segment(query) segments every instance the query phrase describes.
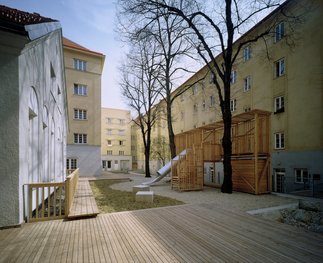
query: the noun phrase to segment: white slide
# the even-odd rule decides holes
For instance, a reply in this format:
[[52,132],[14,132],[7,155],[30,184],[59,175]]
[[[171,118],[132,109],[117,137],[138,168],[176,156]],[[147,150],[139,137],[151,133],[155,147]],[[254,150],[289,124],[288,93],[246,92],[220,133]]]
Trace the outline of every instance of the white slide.
[[[151,185],[157,182],[158,182],[168,174],[171,172],[171,161],[167,163],[167,164],[157,171],[157,177],[150,181],[142,183],[144,185]],[[179,160],[179,156],[185,156],[187,154],[187,150],[185,149],[178,155],[171,160],[175,160],[173,161]]]

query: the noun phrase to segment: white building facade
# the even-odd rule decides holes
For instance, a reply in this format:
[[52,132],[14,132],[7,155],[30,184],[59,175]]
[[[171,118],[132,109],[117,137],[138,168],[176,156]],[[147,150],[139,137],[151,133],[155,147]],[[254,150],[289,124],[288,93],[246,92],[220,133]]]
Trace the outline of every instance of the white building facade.
[[[0,132],[0,176],[1,180],[0,189],[0,227],[4,227],[21,224],[27,215],[27,184],[38,182],[63,182],[66,175],[65,159],[66,155],[67,109],[62,44],[62,33],[60,24],[56,21],[36,14],[32,14],[1,6],[0,19],[2,26],[0,32],[0,75],[1,79],[0,98],[0,117],[1,121]],[[23,20],[19,19],[22,15],[29,19]]]

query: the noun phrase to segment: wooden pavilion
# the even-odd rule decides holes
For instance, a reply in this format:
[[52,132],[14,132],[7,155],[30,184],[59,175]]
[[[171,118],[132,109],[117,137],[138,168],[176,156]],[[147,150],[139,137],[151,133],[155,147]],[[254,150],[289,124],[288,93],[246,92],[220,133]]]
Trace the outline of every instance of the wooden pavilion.
[[[257,194],[267,193],[271,191],[270,162],[270,112],[259,110],[253,110],[232,117],[232,170],[233,190]],[[210,124],[176,135],[175,139],[177,154],[186,149],[186,155],[181,156],[178,160],[172,162],[172,188],[180,191],[199,190],[203,189],[203,185],[221,186],[223,179],[223,167],[222,163],[223,153],[221,142],[223,135],[223,121]]]

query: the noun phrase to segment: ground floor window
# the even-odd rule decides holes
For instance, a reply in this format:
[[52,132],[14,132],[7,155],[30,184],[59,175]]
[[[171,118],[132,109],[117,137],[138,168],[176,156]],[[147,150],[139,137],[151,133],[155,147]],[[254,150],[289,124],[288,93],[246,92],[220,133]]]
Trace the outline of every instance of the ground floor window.
[[77,169],[77,159],[69,158],[67,158],[66,167],[67,170]]
[[309,178],[308,170],[303,168],[297,168],[294,170],[295,178],[295,182],[297,183],[301,183],[308,182]]

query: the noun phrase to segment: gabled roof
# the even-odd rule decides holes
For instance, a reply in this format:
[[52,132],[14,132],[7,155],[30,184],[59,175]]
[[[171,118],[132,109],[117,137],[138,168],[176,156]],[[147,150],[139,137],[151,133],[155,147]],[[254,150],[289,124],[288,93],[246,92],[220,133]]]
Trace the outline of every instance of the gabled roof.
[[0,28],[2,29],[14,31],[21,34],[27,34],[25,28],[26,25],[31,25],[43,23],[54,22],[58,22],[58,21],[50,18],[44,17],[37,13],[30,13],[23,11],[15,9],[2,5],[0,5]]
[[70,48],[79,50],[91,53],[98,55],[104,56],[102,55],[104,54],[97,52],[93,51],[82,46],[78,44],[77,43],[70,40],[65,37],[63,37],[63,46]]

